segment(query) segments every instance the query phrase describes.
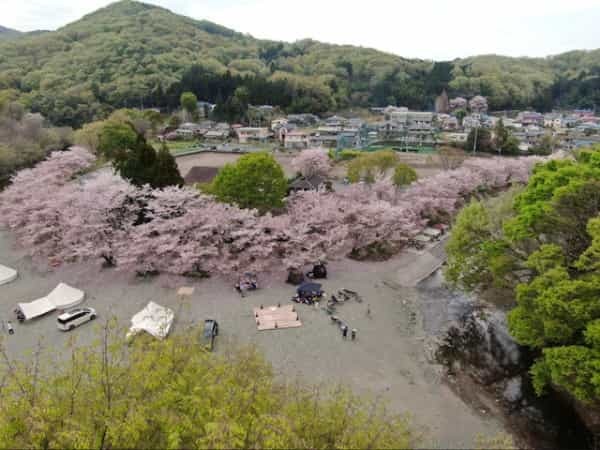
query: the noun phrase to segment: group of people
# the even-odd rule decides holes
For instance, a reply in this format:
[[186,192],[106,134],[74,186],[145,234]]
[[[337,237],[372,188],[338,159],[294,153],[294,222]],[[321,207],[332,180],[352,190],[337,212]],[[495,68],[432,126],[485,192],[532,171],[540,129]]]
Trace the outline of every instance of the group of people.
[[[348,325],[336,316],[332,315],[331,320],[335,323],[339,324],[341,332],[343,339],[347,339],[348,337],[348,333],[349,329]],[[354,328],[350,331],[350,336],[352,341],[356,340],[357,334],[357,330],[358,329]]]

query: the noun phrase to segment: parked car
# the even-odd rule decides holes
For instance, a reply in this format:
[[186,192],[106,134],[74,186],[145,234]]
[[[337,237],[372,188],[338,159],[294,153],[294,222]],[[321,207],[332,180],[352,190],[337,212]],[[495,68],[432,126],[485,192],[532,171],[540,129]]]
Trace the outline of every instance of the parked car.
[[82,308],[77,308],[67,311],[60,315],[57,319],[57,324],[59,329],[63,331],[69,331],[87,322],[94,320],[97,316],[95,309],[88,307]]
[[200,342],[203,347],[209,351],[213,351],[215,337],[218,336],[219,330],[219,326],[217,321],[212,319],[206,319],[204,323],[204,328],[200,337]]

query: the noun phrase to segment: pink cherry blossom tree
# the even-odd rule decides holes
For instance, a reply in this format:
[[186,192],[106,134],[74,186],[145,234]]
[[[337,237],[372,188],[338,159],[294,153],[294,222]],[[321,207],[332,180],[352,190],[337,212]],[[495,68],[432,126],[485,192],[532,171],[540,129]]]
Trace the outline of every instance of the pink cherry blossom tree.
[[292,167],[304,177],[321,176],[327,176],[331,169],[331,162],[326,150],[317,148],[315,149],[307,149],[300,152],[292,161]]
[[[75,176],[94,162],[94,157],[80,147],[54,154],[34,168],[18,172],[7,189],[0,194],[0,223],[14,232],[18,241],[35,257],[44,257],[55,263],[92,259],[114,264],[121,270],[143,274],[157,272],[180,275],[237,274],[242,271],[265,271],[275,267],[298,268],[320,259],[336,258],[361,249],[383,244],[395,251],[400,250],[431,221],[448,221],[470,196],[502,189],[513,183],[524,183],[540,158],[507,159],[503,158],[470,159],[459,168],[417,181],[406,189],[398,192],[389,179],[383,178],[370,185],[353,185],[339,193],[310,191],[297,193],[288,198],[286,212],[278,216],[267,215],[221,203],[190,188],[169,187],[164,189],[139,188],[104,169],[78,178]],[[325,170],[326,164],[311,150],[305,168],[307,174]]]

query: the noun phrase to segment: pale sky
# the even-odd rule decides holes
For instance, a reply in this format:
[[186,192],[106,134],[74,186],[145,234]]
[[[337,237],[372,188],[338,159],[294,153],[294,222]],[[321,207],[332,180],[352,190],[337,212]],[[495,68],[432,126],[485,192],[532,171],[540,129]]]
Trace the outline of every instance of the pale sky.
[[[308,38],[331,43],[356,45],[374,48],[407,57],[440,60],[446,60],[473,55],[492,53],[514,56],[545,56],[575,49],[592,49],[600,47],[600,0],[427,0],[423,1],[381,0],[356,1],[352,0],[147,0],[146,2],[165,7],[177,13],[199,19],[206,19],[258,38],[289,41]],[[0,0],[0,25],[24,31],[39,29],[55,29],[110,3],[110,0]]]

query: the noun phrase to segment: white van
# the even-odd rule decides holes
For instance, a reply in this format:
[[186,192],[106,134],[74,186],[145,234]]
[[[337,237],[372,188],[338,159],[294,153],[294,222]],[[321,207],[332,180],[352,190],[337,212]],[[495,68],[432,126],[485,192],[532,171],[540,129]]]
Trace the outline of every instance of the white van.
[[57,325],[60,330],[65,331],[69,331],[82,324],[86,322],[94,320],[96,317],[96,311],[92,308],[86,307],[84,308],[76,308],[68,311],[60,315],[57,320]]

